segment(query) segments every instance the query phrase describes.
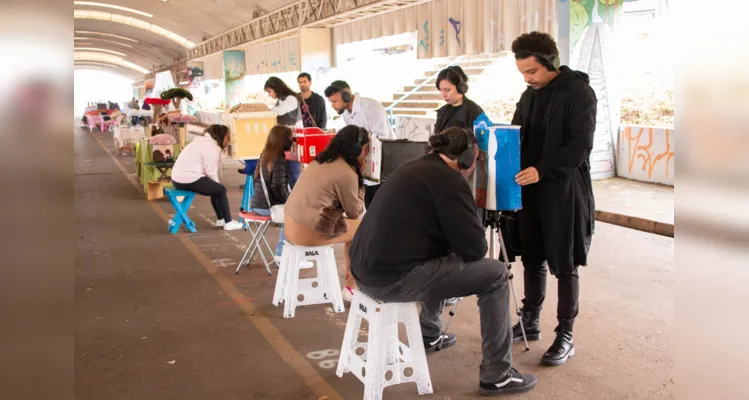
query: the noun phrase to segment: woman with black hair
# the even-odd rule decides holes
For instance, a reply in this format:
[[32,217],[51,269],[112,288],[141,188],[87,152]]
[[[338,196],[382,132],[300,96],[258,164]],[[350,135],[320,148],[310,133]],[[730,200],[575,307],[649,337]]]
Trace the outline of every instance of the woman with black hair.
[[203,137],[198,137],[188,144],[180,154],[175,163],[172,170],[172,181],[175,189],[190,191],[203,195],[211,197],[211,202],[217,217],[216,226],[228,231],[241,229],[243,225],[238,221],[232,220],[227,193],[225,186],[219,183],[218,172],[221,160],[221,154],[230,141],[229,129],[224,125],[211,125],[206,129]]
[[277,122],[281,125],[292,126],[301,120],[301,111],[299,107],[299,103],[298,94],[291,89],[278,77],[272,76],[265,82],[264,89],[270,97],[277,100],[275,106],[270,109],[277,114]]
[[434,135],[442,132],[451,127],[456,127],[466,129],[473,131],[473,126],[475,119],[485,111],[474,102],[466,97],[468,77],[462,69],[458,66],[450,66],[440,71],[437,77],[436,86],[446,104],[437,110],[437,118],[435,126]]
[[353,125],[349,125],[341,129],[328,145],[304,171],[287,200],[285,208],[285,233],[287,240],[295,245],[306,246],[318,246],[339,243],[345,243],[344,259],[345,263],[345,284],[347,288],[343,293],[344,300],[351,301],[351,288],[357,288],[350,272],[349,249],[364,210],[364,187],[362,173],[363,161],[368,154],[369,134],[365,129]]

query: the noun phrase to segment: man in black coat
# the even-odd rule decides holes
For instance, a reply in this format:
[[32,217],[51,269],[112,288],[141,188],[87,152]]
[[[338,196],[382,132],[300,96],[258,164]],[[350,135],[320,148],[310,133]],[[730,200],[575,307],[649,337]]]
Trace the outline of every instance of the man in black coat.
[[[512,44],[517,66],[529,86],[519,99],[512,123],[521,126],[521,171],[516,177],[516,182],[522,186],[523,209],[518,212],[518,223],[522,245],[521,255],[524,267],[525,294],[522,318],[528,340],[540,340],[539,316],[545,297],[547,265],[558,281],[558,297],[556,339],[541,359],[544,365],[561,365],[575,352],[572,335],[574,321],[578,314],[579,278],[577,267],[586,264],[594,227],[594,201],[590,172],[590,155],[593,145],[596,121],[597,99],[586,74],[559,65],[559,52],[553,38],[546,33],[532,32],[518,37]],[[521,328],[518,323],[513,329],[514,340],[522,340]]]

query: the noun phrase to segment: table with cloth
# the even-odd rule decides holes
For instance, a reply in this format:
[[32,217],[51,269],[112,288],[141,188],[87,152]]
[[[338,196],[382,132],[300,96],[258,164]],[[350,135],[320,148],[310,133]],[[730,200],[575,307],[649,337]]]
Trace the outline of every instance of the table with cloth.
[[[147,138],[136,142],[136,160],[135,158],[137,175],[145,192],[149,193],[149,182],[157,182],[162,175],[157,166],[147,164],[153,162],[153,147],[149,142]],[[177,158],[180,152],[180,147],[178,143],[173,145],[172,153],[175,160]],[[171,187],[171,182],[162,182],[163,186]],[[171,170],[165,172],[167,176],[171,177]]]

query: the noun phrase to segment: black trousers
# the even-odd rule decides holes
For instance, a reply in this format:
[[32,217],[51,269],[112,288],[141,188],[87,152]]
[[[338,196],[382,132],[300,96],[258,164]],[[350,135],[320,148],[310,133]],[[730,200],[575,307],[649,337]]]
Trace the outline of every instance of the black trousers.
[[[547,279],[547,270],[551,268],[551,273],[557,278],[558,290],[558,296],[557,317],[560,323],[567,325],[571,328],[579,310],[579,277],[577,266],[572,265],[572,249],[560,249],[557,241],[545,234],[551,231],[559,231],[548,226],[555,222],[544,218],[540,208],[531,206],[524,202],[523,209],[518,212],[518,220],[522,246],[521,252],[524,269],[524,279],[525,297],[523,301],[523,309],[530,312],[540,311],[545,299]],[[569,252],[569,258],[560,256]],[[566,263],[569,265],[553,265],[558,264]],[[546,257],[552,254],[556,257]]]
[[185,190],[194,192],[206,196],[210,196],[212,205],[218,220],[223,219],[226,223],[232,220],[230,212],[229,204],[226,187],[219,183],[214,181],[207,177],[202,177],[194,182],[188,184],[173,182],[174,187],[179,190]]

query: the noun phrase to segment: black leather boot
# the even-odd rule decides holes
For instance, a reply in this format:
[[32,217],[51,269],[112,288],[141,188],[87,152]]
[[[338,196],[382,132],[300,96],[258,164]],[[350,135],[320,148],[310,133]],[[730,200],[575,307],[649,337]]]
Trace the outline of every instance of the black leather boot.
[[555,328],[556,336],[555,340],[549,349],[543,354],[541,362],[543,365],[554,366],[560,365],[566,362],[568,358],[575,354],[575,350],[572,335],[572,324],[569,322],[564,322],[560,320],[559,325]]
[[[536,341],[541,338],[539,320],[540,310],[529,310],[521,309],[521,319],[525,331],[526,337],[528,341]],[[513,326],[512,330],[513,334],[513,342],[523,341],[522,329],[521,329],[520,322]]]

